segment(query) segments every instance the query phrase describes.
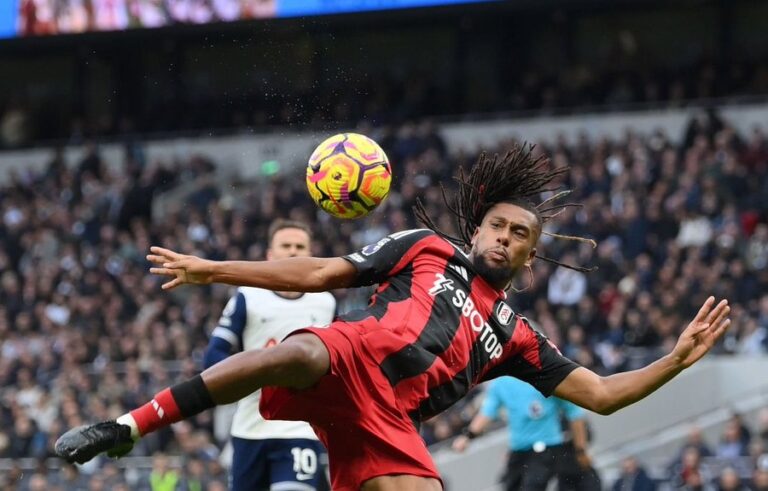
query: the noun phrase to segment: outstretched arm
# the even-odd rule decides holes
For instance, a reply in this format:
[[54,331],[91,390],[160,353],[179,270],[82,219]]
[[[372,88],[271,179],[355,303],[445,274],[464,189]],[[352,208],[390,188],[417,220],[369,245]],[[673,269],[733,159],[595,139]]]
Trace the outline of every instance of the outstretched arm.
[[585,419],[582,416],[581,418],[570,420],[569,425],[571,433],[572,442],[576,455],[576,460],[582,468],[587,469],[591,466],[591,460],[587,451],[588,440],[587,435],[588,433]]
[[452,443],[452,449],[457,452],[464,452],[467,448],[471,440],[480,435],[485,431],[493,420],[489,417],[482,414],[478,413],[471,421],[462,434],[456,437]]
[[605,377],[601,377],[586,368],[580,367],[573,371],[556,387],[554,394],[588,409],[604,415],[610,414],[649,395],[704,356],[724,333],[731,322],[727,317],[730,311],[727,301],[723,300],[715,306],[715,297],[709,297],[694,319],[681,334],[675,347],[671,353],[641,369]]
[[357,274],[355,267],[345,259],[335,258],[298,257],[271,261],[211,261],[188,255],[184,255],[159,247],[152,247],[147,259],[156,266],[150,269],[151,273],[173,278],[162,285],[162,289],[171,289],[183,284],[201,284],[222,283],[241,286],[250,286],[279,291],[315,292],[350,286]]

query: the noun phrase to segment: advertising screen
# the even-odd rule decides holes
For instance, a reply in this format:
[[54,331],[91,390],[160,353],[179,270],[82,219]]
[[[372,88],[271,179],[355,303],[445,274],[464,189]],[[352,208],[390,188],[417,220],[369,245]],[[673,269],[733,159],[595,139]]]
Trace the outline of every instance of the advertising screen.
[[294,17],[381,10],[488,2],[497,0],[0,0],[0,37],[22,37],[102,31],[116,31],[138,28],[153,28],[181,24],[204,24],[264,18]]

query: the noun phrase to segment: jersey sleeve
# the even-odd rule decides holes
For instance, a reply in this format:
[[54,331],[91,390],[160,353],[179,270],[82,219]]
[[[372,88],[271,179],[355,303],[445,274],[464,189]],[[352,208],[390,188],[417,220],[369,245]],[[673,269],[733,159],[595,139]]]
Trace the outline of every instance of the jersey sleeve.
[[212,340],[216,338],[221,339],[229,343],[234,350],[238,351],[242,350],[242,338],[246,322],[246,304],[245,297],[242,292],[238,291],[234,296],[230,298],[224,309],[217,325],[211,333]]
[[487,379],[505,375],[513,376],[530,384],[545,396],[550,396],[558,385],[574,370],[580,366],[562,355],[555,345],[545,336],[533,328],[525,318],[520,317],[512,339],[517,340],[515,351],[507,355],[506,360],[488,374]]
[[358,251],[342,257],[354,265],[357,270],[357,275],[352,285],[353,287],[367,286],[382,282],[387,278],[394,275],[412,261],[419,249],[419,243],[426,237],[436,235],[429,229],[415,229],[392,234],[383,238],[374,244],[367,245]]
[[495,381],[490,383],[484,399],[480,409],[479,414],[490,419],[497,419],[499,411],[501,407],[501,400],[499,396],[498,384]]

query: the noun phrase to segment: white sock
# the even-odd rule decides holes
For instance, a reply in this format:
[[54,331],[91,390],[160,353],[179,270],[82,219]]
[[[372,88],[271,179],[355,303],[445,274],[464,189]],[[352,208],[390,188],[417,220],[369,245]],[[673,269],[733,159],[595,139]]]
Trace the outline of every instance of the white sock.
[[135,442],[141,437],[136,421],[130,413],[127,413],[117,418],[116,422],[120,424],[128,425],[131,429],[131,437]]

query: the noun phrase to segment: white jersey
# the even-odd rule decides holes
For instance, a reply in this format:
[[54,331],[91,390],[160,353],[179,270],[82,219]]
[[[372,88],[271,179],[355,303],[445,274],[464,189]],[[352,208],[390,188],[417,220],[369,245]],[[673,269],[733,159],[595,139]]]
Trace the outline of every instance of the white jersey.
[[[268,347],[278,343],[290,333],[301,328],[313,326],[328,326],[332,321],[335,313],[336,303],[335,298],[329,293],[304,293],[301,297],[294,299],[284,298],[273,291],[241,286],[227,304],[218,325],[212,332],[212,336],[225,340],[238,351],[244,351]],[[259,390],[239,401],[232,424],[231,436],[247,439],[270,439],[305,438],[318,439],[308,423],[293,421],[267,421],[260,415],[259,406],[261,391]]]

